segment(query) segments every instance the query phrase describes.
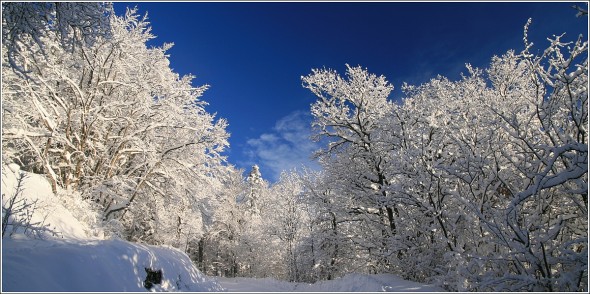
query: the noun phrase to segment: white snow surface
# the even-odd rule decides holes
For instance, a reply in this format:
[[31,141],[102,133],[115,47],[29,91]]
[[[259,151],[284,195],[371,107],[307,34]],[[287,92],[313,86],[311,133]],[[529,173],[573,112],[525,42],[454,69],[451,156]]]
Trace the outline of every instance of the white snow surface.
[[[59,233],[63,238],[72,239],[85,239],[90,238],[89,233],[91,230],[88,225],[75,218],[69,210],[64,207],[53,193],[50,185],[44,175],[37,174],[20,171],[20,167],[15,164],[6,165],[2,164],[2,178],[1,182],[2,198],[3,205],[15,192],[18,174],[22,172],[25,176],[23,182],[22,196],[30,203],[37,200],[35,213],[32,216],[32,223],[41,222],[47,227]],[[48,235],[45,237],[52,237]]]
[[196,269],[186,254],[173,248],[142,245],[119,240],[89,240],[61,241],[4,239],[2,249],[3,258],[2,269],[2,291],[49,292],[143,292],[148,290],[142,286],[147,274],[144,268],[162,269],[162,283],[154,285],[151,291],[202,291],[215,292],[223,290],[219,284]]
[[[18,232],[9,237],[2,238],[2,292],[148,292],[143,283],[147,276],[146,267],[156,270],[162,270],[162,283],[154,285],[150,291],[165,291],[218,292],[224,290],[215,280],[202,274],[194,265],[186,254],[172,247],[144,245],[116,239],[105,240],[94,235],[88,225],[75,218],[71,212],[64,207],[52,192],[49,184],[43,175],[25,173],[23,196],[30,201],[38,198],[37,207],[33,216],[33,222],[45,220],[45,224],[58,233],[56,237],[46,233],[42,239],[32,239]],[[3,203],[14,193],[17,175],[20,171],[17,165],[12,164],[8,166],[2,165],[2,199]]]
[[[58,235],[45,233],[42,239],[32,239],[18,231],[10,237],[2,237],[2,273],[1,288],[2,292],[143,292],[150,291],[235,292],[443,292],[444,290],[435,286],[406,281],[393,275],[385,274],[376,275],[350,274],[338,279],[311,284],[303,283],[294,283],[267,278],[263,279],[208,277],[201,273],[194,265],[186,254],[172,247],[137,244],[117,239],[104,239],[102,234],[86,222],[76,218],[73,212],[64,207],[58,197],[52,193],[49,183],[43,175],[23,172],[26,176],[24,182],[23,196],[29,201],[37,200],[37,206],[32,221],[38,222],[42,221]],[[6,165],[2,164],[2,198],[3,204],[14,193],[17,175],[22,172],[15,164]],[[147,290],[143,284],[147,274],[145,268],[162,269],[162,282]]]
[[267,278],[263,279],[243,278],[217,278],[222,287],[232,292],[405,292],[444,292],[443,289],[432,285],[422,284],[410,281],[404,280],[394,275],[388,274],[369,275],[352,273],[340,278],[328,281],[321,281],[314,284],[285,282]]

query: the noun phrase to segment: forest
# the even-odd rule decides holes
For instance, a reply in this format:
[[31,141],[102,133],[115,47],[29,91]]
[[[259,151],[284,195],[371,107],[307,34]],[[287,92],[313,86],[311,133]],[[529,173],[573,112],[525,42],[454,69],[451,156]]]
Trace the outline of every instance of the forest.
[[[181,76],[172,70],[167,52],[172,45],[146,46],[154,38],[147,17],[130,8],[125,15],[115,15],[111,4],[94,2],[3,2],[2,13],[2,163],[16,163],[25,171],[42,174],[50,181],[53,192],[92,227],[100,228],[105,237],[152,245],[168,245],[186,252],[203,273],[210,276],[272,278],[295,282],[331,280],[349,273],[392,273],[411,281],[436,284],[449,291],[588,291],[588,44],[582,35],[567,41],[563,35],[551,36],[547,48],[536,48],[527,38],[530,22],[523,28],[523,46],[491,58],[486,68],[467,67],[467,74],[454,81],[440,75],[421,85],[402,84],[404,99],[393,101],[390,97],[393,87],[386,77],[373,74],[365,67],[347,65],[343,74],[329,68],[311,69],[300,83],[318,98],[310,107],[313,137],[322,147],[314,155],[322,170],[285,170],[275,184],[265,179],[256,165],[246,172],[227,161],[228,140],[227,121],[207,111],[207,102],[200,98],[209,85],[193,86],[193,75]],[[3,194],[3,218],[10,210]],[[587,18],[587,11],[580,9],[579,17]]]

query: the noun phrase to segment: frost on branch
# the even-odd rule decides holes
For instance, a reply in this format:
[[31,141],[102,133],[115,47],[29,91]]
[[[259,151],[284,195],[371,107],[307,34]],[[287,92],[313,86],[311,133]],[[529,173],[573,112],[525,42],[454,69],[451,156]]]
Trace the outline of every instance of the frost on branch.
[[18,55],[24,50],[28,50],[36,45],[40,50],[49,54],[46,50],[51,46],[42,39],[49,34],[57,35],[62,46],[68,50],[73,50],[75,46],[91,44],[98,38],[109,34],[110,18],[113,13],[112,3],[81,3],[59,2],[21,2],[2,3],[2,40],[5,47],[10,64],[14,69],[26,73],[28,68],[23,64]]

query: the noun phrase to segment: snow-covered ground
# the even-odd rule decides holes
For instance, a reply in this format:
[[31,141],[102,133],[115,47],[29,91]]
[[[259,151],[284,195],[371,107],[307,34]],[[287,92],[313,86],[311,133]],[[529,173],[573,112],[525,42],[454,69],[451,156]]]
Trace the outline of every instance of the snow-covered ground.
[[[35,212],[32,217],[31,222],[41,222],[55,233],[42,233],[42,239],[33,239],[22,233],[22,229],[9,236],[2,237],[2,273],[1,288],[2,292],[137,292],[149,291],[143,286],[147,275],[145,268],[149,268],[162,271],[162,284],[155,284],[150,291],[231,292],[428,292],[443,292],[441,288],[403,280],[393,275],[372,275],[350,274],[335,280],[319,282],[315,284],[293,283],[271,279],[225,278],[204,276],[194,265],[186,254],[172,247],[143,245],[116,239],[105,240],[101,231],[92,228],[91,224],[95,221],[91,215],[81,215],[64,207],[65,203],[52,193],[50,186],[44,176],[35,174],[25,173],[22,195],[30,204],[37,199]],[[2,164],[2,198],[3,204],[14,194],[18,174],[22,172],[16,165],[7,166]],[[70,203],[67,205],[86,205],[83,203]],[[13,230],[9,225],[6,236]]]
[[[47,180],[41,175],[25,173],[22,196],[30,202],[37,200],[35,212],[32,217],[31,222],[42,222],[58,234],[42,233],[43,239],[31,239],[18,231],[10,237],[2,237],[2,292],[97,292],[148,291],[143,285],[147,275],[145,268],[163,271],[161,284],[153,284],[152,291],[205,291],[216,292],[224,290],[215,280],[202,274],[193,264],[186,254],[172,247],[142,245],[116,239],[104,240],[100,233],[89,228],[88,221],[84,222],[77,219],[71,211],[64,207],[53,193]],[[19,169],[17,165],[6,166],[2,165],[2,182],[3,204],[14,194]],[[10,226],[6,232],[13,231]]]
[[143,284],[147,274],[145,268],[162,269],[162,284],[154,284],[152,291],[223,291],[218,283],[204,275],[195,268],[187,255],[173,248],[139,245],[120,240],[56,241],[4,240],[2,248],[3,259],[2,270],[2,291],[49,292],[96,292],[147,291]]
[[356,274],[349,274],[341,278],[328,281],[322,281],[314,284],[298,283],[292,283],[284,281],[280,281],[268,278],[262,279],[238,278],[217,278],[222,287],[232,292],[444,292],[444,290],[435,286],[422,284],[409,281],[403,280],[393,275],[385,274],[374,275]]

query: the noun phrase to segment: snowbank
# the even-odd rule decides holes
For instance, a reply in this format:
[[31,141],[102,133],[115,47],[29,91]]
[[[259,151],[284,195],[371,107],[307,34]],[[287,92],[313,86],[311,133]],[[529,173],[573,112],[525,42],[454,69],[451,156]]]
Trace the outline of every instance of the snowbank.
[[[24,174],[22,192],[19,199],[25,199],[30,204],[36,201],[35,206],[35,210],[31,219],[31,223],[40,223],[44,226],[58,233],[57,236],[69,239],[88,239],[91,231],[88,225],[75,218],[69,210],[65,208],[59,200],[53,193],[50,185],[44,175],[30,173],[21,171],[18,165],[12,164],[7,166],[2,164],[2,179],[1,187],[3,196],[2,201],[3,205],[15,192],[17,184],[17,178],[20,173]],[[50,234],[45,234],[45,237],[51,237]]]
[[[143,286],[147,275],[145,268],[162,271],[162,282],[153,286],[150,291],[224,291],[218,283],[202,274],[193,264],[186,254],[174,248],[169,247],[142,245],[119,240],[103,240],[85,223],[76,218],[72,212],[65,208],[59,200],[52,192],[49,184],[43,175],[24,173],[22,197],[30,203],[36,200],[36,208],[30,222],[42,222],[57,234],[45,233],[41,235],[44,239],[31,239],[22,233],[22,229],[16,230],[12,236],[2,238],[2,292],[118,292],[129,291],[138,292],[149,291]],[[2,165],[2,198],[3,204],[14,194],[17,181],[17,175],[21,172],[16,164],[8,166]]]
[[224,290],[216,282],[211,280],[196,269],[186,254],[173,248],[141,245],[119,240],[90,240],[86,241],[30,240],[4,239],[2,249],[3,260],[2,267],[2,291],[49,292],[98,292],[147,291],[143,283],[147,276],[145,268],[162,269],[162,283],[154,285],[152,291],[220,291]]

